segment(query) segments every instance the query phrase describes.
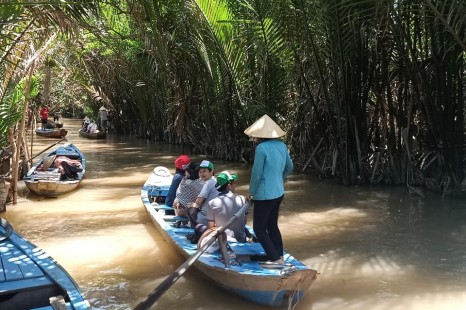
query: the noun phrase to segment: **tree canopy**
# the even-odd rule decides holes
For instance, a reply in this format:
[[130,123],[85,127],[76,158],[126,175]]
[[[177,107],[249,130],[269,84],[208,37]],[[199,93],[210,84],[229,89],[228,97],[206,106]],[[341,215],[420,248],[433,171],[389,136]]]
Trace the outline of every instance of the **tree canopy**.
[[182,0],[162,1],[109,0],[105,1],[43,1],[0,4],[0,72],[4,78],[0,88],[0,112],[2,116],[0,127],[2,133],[18,123],[25,101],[15,99],[15,91],[33,63],[37,63],[35,74],[38,89],[43,93],[49,70],[52,77],[46,99],[77,117],[97,110],[102,103],[112,110],[112,123],[122,132],[154,140],[191,146],[193,150],[229,160],[251,160],[254,151],[242,131],[263,114],[268,114],[287,131],[286,139],[296,166],[302,171],[310,171],[324,178],[333,178],[344,184],[403,184],[411,188],[424,187],[446,194],[461,192],[464,178],[464,105],[466,45],[466,4],[462,1],[402,0],[398,1],[362,0]]

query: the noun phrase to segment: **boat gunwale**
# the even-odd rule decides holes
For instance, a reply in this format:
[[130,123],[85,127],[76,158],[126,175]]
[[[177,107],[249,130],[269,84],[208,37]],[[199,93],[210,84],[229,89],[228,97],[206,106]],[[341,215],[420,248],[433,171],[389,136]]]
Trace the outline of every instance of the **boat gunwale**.
[[[241,272],[245,267],[232,266],[227,267],[222,263],[223,268],[212,264],[212,259],[218,259],[219,253],[215,255],[205,253],[194,263],[194,267],[199,270],[201,274],[219,286],[234,294],[256,303],[280,307],[288,303],[288,301],[281,300],[290,293],[289,286],[293,284],[293,294],[297,294],[296,298],[300,299],[310,287],[316,279],[317,271],[306,266],[288,253],[285,253],[285,259],[289,262],[294,263],[296,268],[287,273],[282,270],[260,268],[261,272],[251,273]],[[154,186],[151,182],[152,174],[147,180],[141,190],[141,199],[153,223],[154,222],[157,229],[162,235],[183,257],[187,258],[196,253],[197,249],[195,245],[188,250],[183,244],[186,244],[186,238],[179,235],[171,224],[164,220],[162,215],[158,212],[150,202],[149,191],[158,190],[161,192],[168,190],[168,186]],[[262,293],[268,295],[270,300],[255,300],[253,295]],[[251,286],[256,286],[254,292],[246,288]],[[256,261],[254,264],[260,264]],[[224,282],[228,279],[228,283]]]

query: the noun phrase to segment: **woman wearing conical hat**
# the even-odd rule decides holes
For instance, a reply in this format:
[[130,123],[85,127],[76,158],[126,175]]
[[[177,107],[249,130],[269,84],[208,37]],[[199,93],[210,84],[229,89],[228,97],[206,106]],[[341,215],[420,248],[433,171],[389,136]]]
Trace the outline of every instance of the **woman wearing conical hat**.
[[283,243],[281,234],[278,225],[278,220],[279,208],[284,196],[284,181],[287,176],[293,169],[293,164],[286,146],[280,139],[285,133],[268,115],[264,115],[243,132],[256,142],[256,148],[254,162],[252,169],[249,192],[254,202],[254,210],[253,227],[257,237],[271,262],[281,264],[283,263]]

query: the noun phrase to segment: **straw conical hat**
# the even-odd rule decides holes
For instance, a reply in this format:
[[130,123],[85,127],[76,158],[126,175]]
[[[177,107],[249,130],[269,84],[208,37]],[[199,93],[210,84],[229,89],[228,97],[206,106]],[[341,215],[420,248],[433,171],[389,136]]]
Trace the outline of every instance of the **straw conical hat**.
[[106,111],[108,110],[103,106],[102,105],[99,109],[99,111],[105,110]]
[[286,134],[266,113],[243,132],[250,137],[259,138],[278,138],[283,136]]
[[52,156],[48,156],[44,158],[43,162],[43,166],[44,170],[48,169],[53,163],[56,157],[56,155],[50,155]]

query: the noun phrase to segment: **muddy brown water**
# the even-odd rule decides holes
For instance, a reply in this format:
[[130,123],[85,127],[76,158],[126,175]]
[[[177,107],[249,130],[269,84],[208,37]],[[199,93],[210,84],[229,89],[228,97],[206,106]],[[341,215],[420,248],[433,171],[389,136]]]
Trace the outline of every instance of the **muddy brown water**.
[[[309,266],[319,271],[318,279],[294,310],[361,309],[389,310],[398,309],[427,310],[440,309],[466,309],[466,248],[465,201],[446,199],[427,193],[425,198],[408,196],[404,188],[349,188],[322,182],[306,175],[293,174],[288,181],[279,221],[286,250]],[[85,179],[76,191],[56,198],[43,198],[28,192],[22,181],[19,186],[20,197],[17,205],[7,205],[7,211],[1,214],[25,237],[49,253],[74,277],[93,309],[132,309],[184,261],[160,235],[151,223],[140,200],[140,188],[156,165],[166,166],[173,170],[173,160],[184,150],[131,137],[109,135],[107,140],[87,140],[78,136],[79,120],[65,120],[65,127],[69,130],[68,141],[78,146],[85,154],[88,162]],[[241,300],[214,286],[194,270],[188,270],[162,297],[152,309],[271,309]],[[247,194],[250,165],[240,163],[227,162],[199,155],[192,158],[199,162],[205,158],[213,160],[217,172],[226,169],[240,174],[238,192]],[[34,155],[56,140],[34,137]]]

